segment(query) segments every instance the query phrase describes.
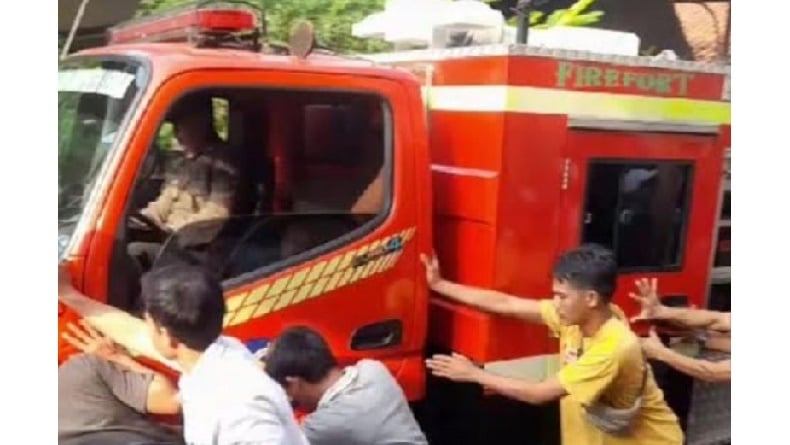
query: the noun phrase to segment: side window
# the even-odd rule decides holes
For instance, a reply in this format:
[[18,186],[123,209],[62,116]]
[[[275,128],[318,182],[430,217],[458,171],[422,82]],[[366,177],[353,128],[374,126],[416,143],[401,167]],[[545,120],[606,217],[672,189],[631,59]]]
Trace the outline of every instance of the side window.
[[588,181],[583,226],[582,242],[597,243],[610,247],[615,251],[621,269],[660,270],[678,267],[681,263],[687,217],[689,207],[692,165],[684,162],[641,162],[594,160],[588,164]]
[[724,173],[724,182],[725,184],[723,192],[723,201],[721,207],[720,219],[729,221],[731,218],[731,186],[730,188],[731,180],[731,156],[728,149],[725,160]]
[[731,161],[729,149],[725,159],[724,176],[724,186],[719,223],[716,251],[714,261],[714,267],[730,267],[731,249]]
[[[243,280],[298,262],[362,235],[385,219],[389,209],[389,159],[391,147],[391,117],[387,101],[376,95],[363,93],[287,90],[213,88],[193,92],[173,104],[153,141],[147,160],[157,166],[155,175],[139,174],[136,192],[137,200],[129,210],[130,229],[126,237],[130,256],[143,258],[138,262],[143,270],[172,261],[186,261],[205,264],[219,272],[224,280]],[[193,149],[183,151],[182,144]]]
[[[275,131],[288,133],[290,144],[269,145],[273,161],[272,204],[255,217],[259,228],[251,229],[228,260],[225,277],[231,279],[250,272],[264,270],[275,264],[284,264],[297,261],[309,252],[315,252],[365,231],[365,227],[372,229],[386,215],[388,207],[385,161],[391,142],[389,135],[389,114],[384,101],[374,96],[348,93],[294,93],[289,103],[296,108],[295,117],[286,128],[270,129],[270,142]],[[276,107],[268,113],[277,113]]]

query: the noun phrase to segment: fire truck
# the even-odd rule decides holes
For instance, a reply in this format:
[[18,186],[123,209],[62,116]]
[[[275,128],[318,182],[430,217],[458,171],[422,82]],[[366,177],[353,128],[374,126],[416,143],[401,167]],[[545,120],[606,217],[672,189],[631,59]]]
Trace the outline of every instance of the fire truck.
[[[424,357],[434,351],[455,351],[496,372],[537,380],[556,372],[558,345],[544,328],[494,316],[430,295],[418,255],[436,251],[446,278],[530,298],[551,298],[551,265],[560,252],[586,242],[602,243],[617,252],[620,270],[615,301],[629,316],[639,309],[627,297],[636,277],[657,277],[668,304],[705,306],[711,283],[722,200],[725,156],[730,146],[729,69],[716,65],[536,48],[517,43],[392,53],[366,57],[342,57],[317,51],[308,25],[295,33],[288,54],[274,54],[261,43],[259,15],[250,9],[204,5],[127,23],[109,30],[109,45],[68,56],[59,64],[59,262],[68,268],[75,287],[90,297],[132,313],[137,312],[140,272],[128,249],[133,242],[158,242],[162,249],[151,266],[169,255],[208,264],[222,277],[226,298],[225,332],[258,349],[288,325],[306,324],[322,332],[343,364],[370,357],[386,363],[424,423],[433,443],[487,443],[515,433],[522,443],[557,443],[556,406],[532,407],[487,396],[478,388],[437,381],[426,375]],[[184,155],[173,137],[171,110],[194,96],[209,103],[217,134],[238,167],[240,180],[228,218],[188,225],[174,232],[161,229],[140,211],[159,194],[170,163]],[[208,224],[215,228],[211,242],[196,245],[183,241],[192,229]],[[143,343],[125,345],[145,361],[158,359]],[[78,317],[71,309],[59,303],[59,328]],[[75,351],[59,342],[59,364]]]

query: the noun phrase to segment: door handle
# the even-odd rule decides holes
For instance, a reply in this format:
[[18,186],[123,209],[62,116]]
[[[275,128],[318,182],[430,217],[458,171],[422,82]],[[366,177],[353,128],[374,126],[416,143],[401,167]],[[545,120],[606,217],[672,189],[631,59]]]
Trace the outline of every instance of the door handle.
[[354,332],[351,341],[351,349],[356,351],[382,349],[398,345],[402,343],[403,324],[401,320],[388,320],[366,325],[359,328]]

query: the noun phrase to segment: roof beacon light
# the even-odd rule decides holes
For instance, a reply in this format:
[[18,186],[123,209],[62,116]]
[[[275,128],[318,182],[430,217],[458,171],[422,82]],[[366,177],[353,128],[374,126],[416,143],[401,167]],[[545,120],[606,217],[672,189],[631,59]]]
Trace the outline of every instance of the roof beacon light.
[[240,42],[252,36],[257,45],[259,27],[258,18],[255,11],[236,5],[223,4],[207,6],[202,6],[206,1],[194,6],[175,10],[161,15],[151,16],[124,22],[108,30],[108,39],[110,44],[150,42],[189,42],[201,46],[212,46],[212,42],[218,46],[220,41],[231,41]]

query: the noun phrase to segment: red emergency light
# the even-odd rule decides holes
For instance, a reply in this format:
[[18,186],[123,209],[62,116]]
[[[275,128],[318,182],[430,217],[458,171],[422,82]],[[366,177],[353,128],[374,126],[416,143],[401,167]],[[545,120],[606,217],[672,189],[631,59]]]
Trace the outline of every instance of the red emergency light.
[[149,42],[202,42],[209,38],[223,37],[227,38],[254,35],[257,42],[259,22],[255,11],[234,5],[220,5],[204,6],[206,2],[197,5],[179,9],[159,15],[141,18],[122,23],[108,30],[108,40],[110,44]]

